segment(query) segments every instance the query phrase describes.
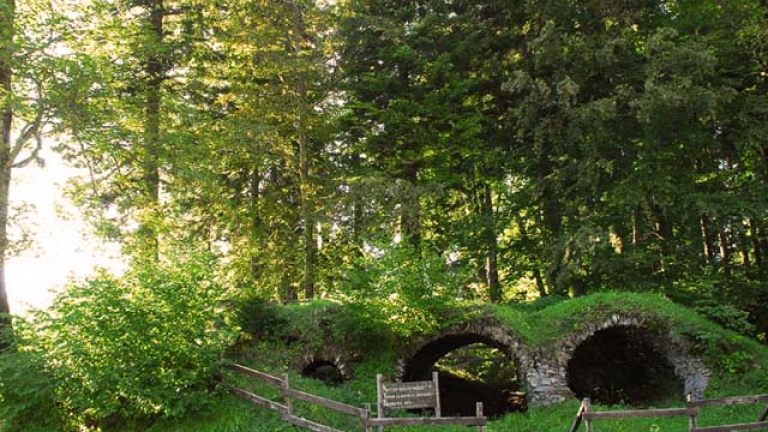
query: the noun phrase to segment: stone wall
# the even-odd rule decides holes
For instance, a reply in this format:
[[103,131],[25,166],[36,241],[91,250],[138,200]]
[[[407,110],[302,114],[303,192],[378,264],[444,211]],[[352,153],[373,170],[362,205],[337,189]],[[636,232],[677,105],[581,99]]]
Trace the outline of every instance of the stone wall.
[[688,354],[689,343],[675,334],[671,329],[647,330],[647,324],[640,316],[625,316],[614,314],[607,320],[587,325],[585,329],[566,337],[556,347],[536,353],[533,367],[529,369],[527,377],[530,405],[546,405],[560,402],[574,396],[568,385],[568,362],[578,346],[599,331],[614,327],[628,327],[644,330],[645,336],[656,352],[665,357],[674,368],[676,376],[682,381],[684,389],[681,399],[688,394],[701,399],[711,377],[711,372],[706,366],[703,361]]
[[412,348],[405,350],[396,363],[398,379],[402,380],[411,361],[419,356],[421,352],[431,346],[433,350],[440,340],[460,336],[503,349],[514,357],[520,382],[525,383],[529,405],[548,405],[562,402],[575,396],[568,385],[568,362],[578,346],[599,331],[613,327],[628,327],[640,329],[655,351],[666,358],[673,367],[678,378],[683,382],[684,392],[700,399],[709,383],[711,372],[701,360],[689,355],[688,342],[675,335],[672,329],[648,330],[646,322],[639,316],[615,314],[605,321],[588,324],[580,331],[568,336],[554,346],[531,351],[512,330],[498,321],[487,317],[473,320],[447,329],[436,335],[418,340],[411,344]]
[[412,343],[409,349],[405,349],[398,357],[396,364],[397,379],[402,380],[406,373],[409,362],[413,361],[426,347],[438,345],[440,341],[454,337],[463,337],[475,343],[483,343],[489,346],[497,348],[507,353],[514,359],[519,381],[523,382],[531,363],[531,357],[527,348],[521,341],[519,337],[504,324],[495,319],[487,317],[483,317],[467,321],[459,325],[443,330],[439,334],[417,340]]

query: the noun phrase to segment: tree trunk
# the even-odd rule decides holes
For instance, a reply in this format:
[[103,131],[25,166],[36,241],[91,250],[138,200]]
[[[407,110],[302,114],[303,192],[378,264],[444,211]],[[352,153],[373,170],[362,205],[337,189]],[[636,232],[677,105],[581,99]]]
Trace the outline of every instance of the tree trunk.
[[633,231],[632,235],[633,239],[632,243],[635,250],[637,250],[640,246],[643,241],[643,236],[644,236],[642,223],[643,219],[642,208],[639,206],[634,209],[632,220],[633,226]]
[[[307,88],[304,74],[299,70],[298,77],[298,94],[299,92],[297,132],[299,147],[301,215],[303,221],[304,267],[303,290],[306,299],[313,299],[315,291],[315,271],[317,251],[317,243],[314,234],[315,219],[312,206],[312,189],[310,181],[309,156],[309,142],[306,130],[307,110]],[[298,59],[300,57],[302,38],[304,27],[301,11],[295,2],[289,2],[294,14],[293,21],[293,39],[294,51]]]
[[0,349],[3,345],[2,332],[9,321],[1,314],[9,314],[10,310],[7,292],[5,273],[5,268],[8,245],[8,237],[7,232],[9,208],[10,186],[12,171],[8,159],[8,147],[3,143],[0,153],[0,187]]
[[548,285],[548,292],[553,293],[566,293],[568,288],[562,285],[559,276],[562,269],[562,260],[564,256],[564,244],[560,239],[562,226],[561,213],[559,203],[554,197],[545,196],[543,204],[543,219],[545,230],[545,237],[548,238],[549,248],[548,258],[549,262],[546,271],[546,281]]
[[404,179],[406,183],[404,189],[402,198],[400,223],[403,240],[407,241],[417,250],[419,250],[421,241],[421,228],[420,215],[421,211],[420,202],[420,194],[417,187],[418,175],[418,170],[414,164],[406,164],[404,168]]
[[534,277],[539,295],[540,298],[546,297],[548,294],[546,290],[546,287],[542,277],[541,272],[539,269],[535,269],[532,271]]
[[486,281],[488,288],[490,301],[494,303],[499,303],[502,297],[501,288],[499,280],[497,258],[498,250],[493,209],[492,195],[490,185],[485,184],[483,193],[482,204],[483,235],[486,245]]
[[654,229],[657,238],[660,243],[661,255],[659,258],[658,265],[659,271],[665,272],[666,268],[666,258],[672,253],[673,227],[667,216],[664,208],[657,204],[653,196],[652,195],[648,197],[648,202],[652,217],[653,217]]
[[709,264],[714,265],[716,256],[715,245],[715,239],[714,237],[710,219],[705,215],[700,216],[700,223],[703,240],[704,251],[706,259]]
[[743,258],[743,262],[744,270],[747,274],[751,274],[752,260],[750,254],[749,238],[746,231],[740,231],[738,238],[738,242],[739,248]]
[[147,74],[147,85],[144,132],[143,179],[144,197],[140,207],[149,213],[149,218],[145,217],[141,222],[139,229],[140,252],[142,257],[155,262],[159,259],[159,234],[157,225],[160,214],[160,178],[159,155],[161,147],[161,136],[160,116],[161,112],[162,88],[165,77],[166,60],[167,56],[163,49],[164,37],[164,21],[165,15],[164,0],[154,0],[150,5],[149,28],[151,37],[147,48],[150,53],[147,60],[146,70]]
[[[12,84],[13,73],[12,64],[15,11],[15,0],[3,0],[0,4],[0,87],[2,91],[0,99],[0,250],[0,332],[4,331],[9,322],[3,314],[9,314],[10,310],[5,277],[5,267],[8,244],[7,230],[10,190],[13,162],[12,158],[11,137],[13,118],[13,112],[10,99],[13,93]],[[0,334],[0,348],[4,345],[2,334]]]
[[729,241],[727,233],[725,231],[725,227],[721,227],[718,232],[720,249],[721,260],[723,271],[726,276],[730,276],[730,249],[728,245],[728,241]]
[[750,238],[754,255],[755,264],[759,271],[761,270],[763,263],[763,256],[758,235],[757,219],[750,219]]
[[251,173],[250,186],[250,236],[249,240],[250,254],[250,271],[251,277],[254,282],[260,277],[261,269],[261,264],[259,261],[259,254],[263,253],[262,226],[263,222],[260,213],[259,203],[260,197],[260,192],[261,174],[259,170],[254,167]]

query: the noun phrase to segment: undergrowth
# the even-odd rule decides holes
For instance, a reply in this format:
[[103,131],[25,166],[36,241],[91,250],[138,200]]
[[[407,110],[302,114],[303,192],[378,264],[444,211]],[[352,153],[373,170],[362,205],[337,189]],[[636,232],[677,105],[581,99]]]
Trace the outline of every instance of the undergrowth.
[[[228,359],[278,376],[288,374],[292,388],[359,407],[376,402],[376,373],[383,373],[391,379],[395,377],[395,360],[406,336],[428,339],[438,333],[440,329],[411,327],[405,332],[396,330],[409,323],[400,322],[395,330],[389,326],[385,316],[365,304],[343,305],[325,300],[299,306],[277,307],[263,300],[252,299],[238,305],[244,312],[237,321],[245,332],[227,354]],[[589,323],[601,323],[615,315],[641,318],[645,326],[672,331],[693,341],[693,347],[714,372],[706,397],[768,393],[768,364],[765,348],[709,321],[690,310],[680,307],[658,296],[608,293],[531,307],[467,304],[458,307],[432,309],[442,329],[470,319],[478,319],[505,324],[529,349],[556,349],[564,338],[587,329]],[[209,386],[188,389],[206,396],[207,402],[185,412],[184,416],[160,416],[145,422],[102,423],[85,430],[108,432],[261,432],[301,430],[282,421],[280,415],[237,398],[220,385],[216,388]],[[13,365],[27,368],[7,368],[11,363],[0,365],[6,410],[10,401],[17,410],[11,430],[19,430],[23,421],[30,419],[40,427],[27,430],[47,430],[44,419],[54,423],[67,416],[59,396],[46,387],[50,368],[34,363],[45,357],[35,355],[25,360],[26,351],[18,350]],[[486,431],[555,432],[568,430],[580,403],[574,398],[561,404],[545,407],[532,407],[525,413],[511,413],[490,422]],[[352,352],[351,376],[339,386],[329,386],[318,380],[301,376],[295,360],[316,349],[320,350],[332,343]],[[687,417],[663,419],[647,419],[595,422],[595,431],[630,432],[671,432],[688,430]],[[703,409],[698,423],[703,426],[755,421],[763,407],[758,405]],[[294,410],[300,416],[346,431],[363,431],[361,420],[297,401]],[[226,382],[281,402],[281,395],[277,389],[238,374],[223,372],[222,377]],[[388,427],[386,431],[455,432],[469,430],[463,427]],[[684,405],[681,398],[657,402],[656,407],[678,407]],[[594,405],[595,410],[613,410],[627,407]],[[0,421],[0,432],[10,427]]]

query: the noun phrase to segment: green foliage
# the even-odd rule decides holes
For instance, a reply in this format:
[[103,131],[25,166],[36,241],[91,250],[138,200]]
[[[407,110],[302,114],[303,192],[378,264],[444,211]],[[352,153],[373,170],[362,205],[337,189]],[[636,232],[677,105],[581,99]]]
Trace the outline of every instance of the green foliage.
[[228,293],[226,287],[213,281],[214,259],[193,254],[185,258],[132,270],[121,278],[102,273],[86,281],[69,285],[55,300],[50,310],[38,313],[27,330],[19,350],[35,352],[54,388],[56,404],[85,424],[102,425],[150,421],[159,417],[175,418],[206,407],[211,403],[215,387],[214,377],[218,373],[224,351],[233,343],[236,335],[224,306]]
[[442,257],[429,254],[423,255],[407,244],[400,244],[381,249],[374,249],[353,263],[345,273],[346,278],[341,289],[345,297],[371,318],[386,323],[395,334],[406,337],[415,333],[427,333],[437,328],[441,323],[441,311],[453,304],[458,296],[457,290],[465,279],[461,273],[450,271]]
[[[358,325],[371,331],[385,331],[370,324],[372,318],[363,304],[342,305],[327,301],[315,301],[308,304],[273,308],[288,327],[278,329],[280,336],[292,335],[298,339],[286,348],[285,341],[268,338],[255,341],[252,345],[241,344],[235,353],[239,362],[278,375],[288,371],[293,388],[359,406],[376,400],[376,373],[394,376],[395,343],[391,340],[371,346],[362,332],[347,337],[343,334]],[[630,295],[618,293],[605,293],[557,303],[548,307],[526,313],[516,307],[496,305],[492,307],[459,307],[463,312],[441,312],[447,319],[438,324],[438,329],[452,325],[454,317],[483,316],[490,314],[520,333],[528,345],[535,348],[557,343],[561,338],[579,330],[578,322],[601,322],[615,314],[640,317],[650,326],[658,323],[694,338],[715,373],[707,397],[728,396],[763,392],[768,382],[765,366],[768,361],[764,350],[735,333],[724,330],[687,309],[655,295]],[[193,405],[182,415],[174,417],[168,415],[155,419],[154,424],[116,423],[102,429],[111,431],[246,432],[271,432],[277,430],[292,430],[275,413],[238,400],[233,396],[207,398],[204,410],[192,409]],[[61,384],[57,370],[51,367],[46,351],[50,345],[20,340],[18,346],[35,347],[34,357],[19,357],[0,368],[2,383],[30,384],[34,390],[34,401],[23,405],[19,396],[11,407],[0,405],[20,421],[27,419],[26,415],[45,409],[39,401],[55,401],[50,417],[58,420],[71,405],[61,406],[67,387]],[[304,378],[291,368],[293,358],[311,348],[314,343],[324,344],[331,340],[353,350],[362,349],[365,355],[352,365],[352,379],[337,387],[330,387],[317,380]],[[572,421],[578,406],[576,399],[548,407],[531,407],[526,413],[511,413],[490,423],[488,429],[528,432],[565,430]],[[603,421],[597,424],[597,430],[633,431],[638,430],[659,431],[685,429],[684,419],[639,419],[616,421]],[[345,430],[356,430],[360,421],[298,401],[294,407],[299,415]],[[707,411],[700,418],[701,424],[731,424],[755,417],[760,408],[750,406]],[[240,387],[253,390],[279,402],[281,398],[278,389],[240,375],[225,372],[227,380]],[[500,367],[497,360],[489,361],[499,353],[487,351],[475,365],[471,372],[478,377],[487,376],[489,369]],[[417,430],[425,432],[461,432],[459,427],[424,427]],[[21,395],[26,387],[0,387],[3,395]],[[101,277],[106,286],[119,290],[115,278]],[[680,400],[661,401],[656,407],[680,406]],[[450,367],[461,359],[455,356],[445,359],[444,366]],[[595,405],[596,410],[622,409],[627,407]],[[60,342],[71,344],[75,338],[61,334]],[[20,362],[32,366],[28,373],[15,364]],[[198,396],[211,396],[203,389],[197,389]],[[513,369],[504,371],[509,379],[513,378]],[[13,373],[23,378],[6,381]],[[20,324],[21,335],[31,334]],[[157,385],[161,385],[165,378],[160,373]],[[68,365],[67,374],[78,369]],[[166,273],[163,278],[180,278]],[[96,288],[81,288],[89,292]],[[9,417],[8,424],[16,421]]]
[[336,346],[348,347],[351,352],[363,354],[373,352],[377,352],[389,346],[393,340],[393,334],[384,316],[378,311],[372,309],[366,304],[351,303],[342,305],[338,303],[327,301],[314,301],[308,304],[287,306],[284,311],[284,316],[289,325],[280,333],[290,339],[299,340],[300,350],[309,347],[319,349],[330,343]]
[[538,298],[532,302],[527,303],[513,304],[512,306],[516,307],[524,311],[533,312],[543,310],[547,308],[568,300],[567,297],[560,294],[553,294]]
[[0,353],[0,420],[0,431],[54,431],[65,430],[67,426],[67,414],[57,403],[52,371],[46,363],[40,346],[34,343],[34,336],[27,321],[18,319],[13,322],[15,330],[11,346]]
[[242,331],[250,336],[255,340],[267,339],[277,337],[285,332],[285,329],[288,324],[288,319],[282,314],[279,306],[273,302],[258,296],[249,296],[238,300],[235,304],[236,316],[235,320]]
[[731,305],[705,299],[696,302],[694,309],[703,316],[712,321],[719,324],[725,328],[736,332],[746,336],[755,336],[756,329],[754,325],[749,322],[749,313],[738,309]]

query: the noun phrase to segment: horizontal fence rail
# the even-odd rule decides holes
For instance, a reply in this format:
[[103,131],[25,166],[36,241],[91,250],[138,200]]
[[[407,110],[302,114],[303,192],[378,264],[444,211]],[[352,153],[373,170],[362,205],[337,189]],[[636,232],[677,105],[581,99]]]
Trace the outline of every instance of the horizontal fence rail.
[[[296,400],[312,404],[360,419],[367,432],[388,426],[426,426],[445,425],[478,426],[482,429],[487,422],[482,412],[482,405],[478,404],[477,417],[372,418],[370,405],[361,408],[341,402],[332,400],[291,388],[287,374],[280,378],[238,364],[230,364],[227,368],[277,388],[284,401],[280,403],[226,383],[224,383],[231,393],[255,404],[280,413],[285,422],[316,432],[342,432],[342,431],[298,416],[293,413],[292,401]],[[768,393],[759,395],[738,396],[710,399],[694,400],[689,396],[685,408],[603,411],[592,411],[589,399],[584,398],[568,432],[576,432],[583,423],[587,432],[593,432],[593,422],[597,420],[616,420],[644,418],[689,417],[689,432],[716,432],[768,430],[768,405],[765,406],[756,422],[750,422],[727,425],[697,426],[697,418],[701,410],[707,408],[760,403],[768,403]],[[383,396],[380,392],[379,402],[383,404]],[[382,385],[379,377],[380,390]]]
[[366,431],[370,431],[370,427],[364,423],[370,418],[370,407],[360,408],[290,388],[290,383],[287,373],[280,378],[237,364],[231,364],[226,367],[231,370],[256,379],[264,383],[278,388],[283,399],[283,403],[277,402],[225,383],[232,394],[258,405],[280,413],[285,422],[316,432],[343,432],[336,429],[301,417],[294,414],[292,401],[296,400],[312,404],[361,419],[361,425],[365,427]]
[[439,425],[481,426],[486,425],[486,419],[482,417],[431,417],[405,418],[372,418],[366,421],[367,425],[376,427],[383,426],[416,426]]
[[237,387],[228,386],[230,392],[242,398],[261,406],[278,412],[282,414],[288,414],[290,409],[286,406],[273,401],[262,397],[242,389],[236,388]]
[[768,403],[768,394],[760,395],[738,396],[712,399],[696,400],[689,396],[685,408],[651,409],[637,410],[603,411],[591,411],[591,404],[589,399],[584,399],[573,421],[569,432],[576,432],[583,422],[587,432],[593,432],[592,422],[596,420],[614,420],[642,418],[682,417],[686,415],[689,419],[688,432],[720,432],[758,430],[768,430],[768,404],[762,411],[757,422],[751,422],[728,425],[715,425],[702,427],[697,425],[697,419],[701,409],[707,408],[758,403]]
[[662,417],[690,416],[691,410],[684,408],[675,408],[671,409],[659,409],[637,410],[616,411],[596,412],[589,412],[584,415],[585,419],[590,420],[615,419],[646,418],[653,417],[653,418]]
[[[691,416],[690,423],[689,432],[723,432],[736,431],[759,430],[764,430],[768,429],[768,422],[765,421],[768,414],[768,404],[763,410],[756,422],[752,422],[729,425],[717,425],[701,427],[697,425],[697,413]],[[738,396],[712,399],[694,400],[689,396],[688,401],[688,406],[698,408],[720,407],[725,406],[741,405],[768,402],[768,394],[760,395]]]

